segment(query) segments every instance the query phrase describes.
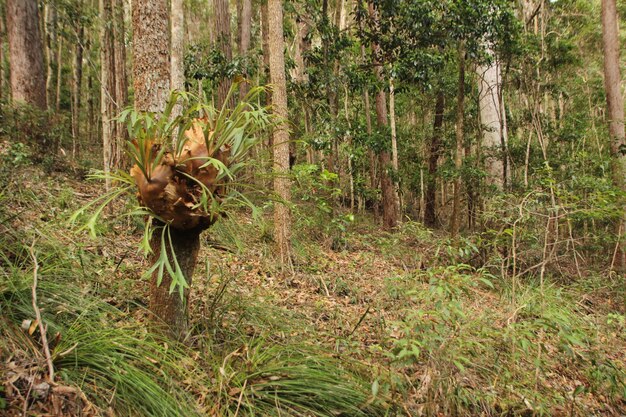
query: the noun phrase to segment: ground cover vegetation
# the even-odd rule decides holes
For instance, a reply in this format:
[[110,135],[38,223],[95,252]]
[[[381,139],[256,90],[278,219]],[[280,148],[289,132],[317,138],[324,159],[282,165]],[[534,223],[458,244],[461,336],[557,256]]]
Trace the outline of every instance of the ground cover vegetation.
[[626,414],[626,280],[623,92],[620,78],[625,8],[614,0],[499,1],[212,0],[164,1],[3,0],[0,7],[0,415],[109,416],[616,416]]

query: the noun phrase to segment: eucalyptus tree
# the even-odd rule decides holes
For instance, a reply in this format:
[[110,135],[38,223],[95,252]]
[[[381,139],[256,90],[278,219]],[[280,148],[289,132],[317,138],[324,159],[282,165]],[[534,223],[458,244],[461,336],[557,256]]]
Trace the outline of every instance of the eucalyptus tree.
[[292,263],[291,246],[291,214],[289,205],[291,198],[291,182],[289,178],[289,141],[287,97],[285,67],[283,24],[283,0],[268,0],[268,12],[269,67],[272,86],[272,108],[274,113],[279,119],[273,133],[273,144],[274,190],[282,201],[276,203],[274,210],[274,235],[278,249],[282,268],[291,267]]
[[10,72],[10,83],[13,102],[29,104],[42,110],[46,110],[46,86],[44,76],[44,68],[43,51],[39,26],[39,10],[36,0],[7,0],[6,7],[7,33],[8,37]]
[[[616,0],[602,0],[602,24],[604,59],[604,81],[608,111],[610,148],[612,155],[612,164],[611,169],[612,177],[615,187],[622,191],[626,191],[626,136],[624,122],[624,108],[621,85],[619,50],[620,48]],[[614,263],[617,270],[622,271],[626,268],[626,241],[624,237],[626,233],[626,213],[623,214],[616,223],[616,234],[619,242],[617,246]]]

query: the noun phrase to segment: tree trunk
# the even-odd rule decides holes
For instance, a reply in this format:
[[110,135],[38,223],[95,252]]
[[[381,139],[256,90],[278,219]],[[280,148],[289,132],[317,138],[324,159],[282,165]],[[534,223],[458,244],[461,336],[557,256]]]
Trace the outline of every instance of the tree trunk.
[[52,106],[52,94],[53,72],[53,68],[56,66],[55,57],[53,50],[57,42],[56,38],[57,32],[57,9],[47,1],[44,7],[44,22],[45,44],[45,55],[47,68],[46,69],[46,100],[48,108]]
[[[260,9],[261,19],[261,24],[262,40],[261,38],[263,57],[263,69],[261,73],[265,74],[268,83],[270,79],[269,66],[270,59],[269,34],[268,5],[267,0],[262,0]],[[266,95],[266,105],[271,105],[271,95]],[[269,135],[269,147],[272,148],[272,135]]]
[[[133,73],[135,96],[135,108],[139,111],[162,112],[168,99],[170,86],[170,38],[168,1],[164,0],[136,0],[132,12],[134,38],[133,43]],[[164,275],[161,286],[157,286],[158,271],[154,272],[151,283],[150,308],[158,321],[168,326],[170,336],[181,339],[187,333],[187,314],[189,291],[185,291],[182,301],[177,292],[169,293],[168,277]],[[187,283],[191,285],[193,272],[198,255],[200,230],[182,231],[170,228],[172,247]],[[151,246],[154,252],[152,260],[159,258],[161,245],[161,234],[156,230],[152,237]]]
[[433,130],[433,135],[431,139],[429,155],[428,174],[426,188],[424,207],[424,222],[429,227],[436,227],[437,223],[436,210],[436,180],[438,161],[441,151],[441,139],[445,106],[445,96],[441,88],[437,95],[435,109],[435,114]]
[[456,148],[454,161],[457,176],[454,181],[454,189],[453,206],[450,229],[453,239],[459,233],[461,216],[461,177],[462,159],[464,147],[464,109],[465,87],[465,52],[463,43],[461,42],[458,47],[459,72],[458,79],[457,105],[456,124]]
[[6,75],[5,58],[5,44],[6,36],[5,21],[6,11],[4,5],[0,5],[0,99],[4,98],[5,94],[5,79]]
[[[366,123],[366,129],[368,136],[372,136],[372,127],[370,107],[369,91],[365,85],[364,92],[364,108]],[[375,155],[372,149],[368,149],[369,162],[370,162],[369,166],[370,186],[373,191],[377,188],[376,173],[376,160]],[[379,211],[378,202],[374,198],[373,207],[375,216],[378,217],[379,215]],[[361,48],[361,57],[364,65],[365,63],[365,47],[362,43]]]
[[140,111],[157,112],[162,112],[169,97],[170,87],[170,67],[169,10],[166,0],[135,0],[132,10],[133,32],[133,73],[135,108]]
[[[380,173],[383,213],[383,227],[386,229],[391,229],[397,226],[397,210],[396,201],[393,183],[388,171],[391,164],[391,159],[388,150],[382,150],[378,156],[380,167]],[[377,122],[380,128],[388,126],[387,108],[385,91],[382,88],[377,92],[376,99]],[[382,65],[379,58],[380,50],[378,44],[372,42],[372,54],[376,77],[381,84],[383,83]],[[371,18],[377,19],[374,9],[373,4],[369,3],[369,11]]]
[[[115,83],[115,104],[113,117],[115,117],[128,105],[128,86],[126,64],[125,29],[125,16],[123,0],[113,0],[113,37],[114,59]],[[125,165],[123,159],[123,149],[127,140],[128,132],[123,122],[117,122],[115,128],[115,145],[114,166],[122,169]]]
[[63,38],[58,36],[57,43],[57,50],[56,54],[57,72],[56,80],[55,99],[55,109],[58,114],[60,111],[61,92],[62,76],[62,65],[61,63]]
[[74,61],[72,89],[72,130],[73,144],[72,155],[74,159],[78,157],[80,152],[80,145],[79,141],[80,135],[80,115],[81,105],[82,85],[83,65],[82,67],[83,55],[84,27],[81,23],[77,30],[77,41],[74,53]]
[[291,200],[291,182],[289,178],[289,142],[287,97],[284,53],[283,20],[282,0],[267,0],[268,12],[268,28],[270,77],[273,86],[272,95],[273,111],[281,122],[274,129],[273,133],[274,153],[274,190],[283,202],[276,202],[274,210],[274,233],[283,269],[287,267],[291,268],[291,214],[288,205]]
[[[183,231],[170,228],[171,245],[166,236],[166,249],[171,263],[173,263],[171,256],[172,251],[176,254],[176,258],[189,287],[184,290],[182,299],[176,290],[170,294],[171,277],[166,271],[163,275],[161,284],[157,286],[157,271],[153,274],[150,284],[150,310],[154,314],[157,326],[163,326],[160,330],[169,334],[172,338],[180,340],[185,337],[188,326],[188,303],[190,289],[200,247],[200,235],[203,228]],[[158,228],[154,233],[150,243],[153,253],[150,262],[155,263],[160,256],[161,244],[161,234]],[[159,221],[153,220],[155,225],[162,226]]]
[[[111,24],[113,17],[113,11],[112,0],[100,0],[99,3],[101,23],[100,32],[100,59],[101,65],[100,78],[101,84],[100,95],[103,153],[103,162],[105,175],[109,173],[116,168],[117,143],[116,138],[116,128],[117,124],[114,119],[116,106],[116,93],[114,39],[113,28]],[[107,176],[105,183],[106,190],[110,189],[111,181]]]
[[[227,63],[232,61],[232,51],[229,4],[229,0],[214,0],[214,24],[216,40],[216,45],[223,55]],[[217,92],[217,106],[219,110],[225,102],[232,83],[230,79],[225,78],[219,81]],[[226,107],[229,108],[234,108],[234,97],[231,97]]]
[[[602,0],[602,22],[604,57],[604,82],[607,99],[609,129],[612,157],[611,169],[614,186],[622,191],[626,190],[626,156],[623,149],[626,144],[626,138],[624,120],[624,106],[621,91],[621,83],[619,53],[619,38],[618,19],[616,7],[616,0]],[[616,233],[619,240],[613,263],[615,269],[622,272],[626,269],[626,242],[624,238],[626,231],[626,217],[623,213],[621,219],[616,222],[615,227]]]
[[[396,120],[395,107],[395,86],[393,77],[391,77],[389,81],[389,86],[390,90],[389,95],[389,114],[391,133],[391,142],[392,164],[395,178],[399,178],[398,174],[399,168],[397,138]],[[396,206],[399,212],[401,211],[400,200],[400,194],[399,183],[394,183],[394,197],[396,201]]]
[[[184,91],[184,9],[184,0],[171,0],[171,73],[171,89],[174,90]],[[180,108],[178,105],[174,110],[173,116],[180,114]]]
[[7,0],[6,6],[7,28],[10,61],[10,82],[13,103],[26,103],[42,110],[46,110],[46,88],[44,74],[43,50],[39,27],[37,0]]
[[502,122],[500,110],[500,88],[501,82],[498,62],[493,51],[489,48],[486,52],[491,56],[492,60],[490,64],[477,67],[479,87],[479,110],[483,134],[482,137],[482,146],[485,152],[486,157],[487,183],[501,190],[503,187],[505,175],[503,159],[505,154],[503,147],[502,128]]
[[[240,22],[239,23],[240,32],[239,41],[239,52],[242,57],[246,57],[250,48],[251,38],[252,14],[252,4],[251,0],[242,0],[241,11],[239,18]],[[246,80],[240,84],[239,91],[241,101],[249,93],[249,85],[248,80]],[[247,78],[248,74],[242,74]]]

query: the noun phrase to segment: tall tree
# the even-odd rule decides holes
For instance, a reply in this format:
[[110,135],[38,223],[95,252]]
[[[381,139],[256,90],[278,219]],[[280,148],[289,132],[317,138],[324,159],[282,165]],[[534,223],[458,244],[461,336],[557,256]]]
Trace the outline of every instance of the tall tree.
[[43,47],[40,35],[38,6],[36,0],[7,0],[6,7],[7,29],[10,63],[10,82],[13,101],[27,103],[45,111],[46,108],[46,87],[44,73]]
[[[171,90],[184,90],[184,66],[183,62],[184,44],[184,4],[183,0],[171,0],[171,79]],[[174,113],[181,111],[177,108]]]
[[44,22],[45,42],[46,74],[46,98],[48,107],[51,107],[53,102],[52,98],[53,78],[54,69],[57,65],[56,55],[54,52],[57,41],[57,34],[58,16],[56,4],[53,4],[50,0],[44,3]]
[[457,50],[459,71],[458,78],[456,125],[455,134],[456,132],[456,143],[454,161],[457,176],[454,181],[454,186],[453,207],[450,224],[450,232],[453,238],[459,233],[461,214],[461,172],[463,158],[464,144],[464,112],[465,108],[464,104],[465,94],[465,53],[464,42],[460,41]]
[[436,187],[437,183],[436,178],[437,173],[438,161],[442,151],[442,133],[445,105],[445,95],[443,90],[443,86],[439,86],[440,90],[437,94],[435,108],[435,113],[432,137],[431,136],[428,158],[428,173],[425,196],[424,219],[425,224],[430,227],[434,227],[437,225],[436,208]]
[[[239,53],[242,57],[246,57],[247,54],[250,47],[251,39],[252,15],[252,4],[251,0],[241,0],[241,6],[239,18],[239,27],[240,31],[239,36]],[[249,91],[249,87],[247,81],[240,84],[240,98],[243,99]],[[249,74],[243,74],[246,76]]]
[[170,92],[170,58],[169,11],[167,5],[167,0],[137,0],[133,3],[132,14],[133,36],[133,77],[135,108],[140,111],[153,112],[157,113],[163,111]]
[[[115,117],[128,105],[128,87],[126,63],[126,42],[125,17],[124,0],[113,0],[113,36],[114,58],[115,82],[115,106]],[[127,130],[122,122],[118,120],[115,130],[115,148],[116,152],[114,160],[117,168],[121,168],[124,164],[123,157],[123,147],[127,139]]]
[[273,132],[274,156],[274,191],[283,201],[276,204],[274,211],[274,234],[283,268],[291,265],[291,213],[288,205],[291,199],[291,182],[289,178],[289,141],[287,96],[284,51],[283,18],[282,0],[267,0],[269,55],[269,65],[271,81],[273,86],[272,95],[272,108],[279,121]]
[[[99,0],[99,8],[101,24],[100,29],[100,106],[102,129],[103,157],[104,172],[109,173],[117,167],[118,144],[116,139],[117,123],[115,120],[116,110],[116,71],[114,45],[115,45],[113,27],[111,23],[113,20],[113,0]],[[106,188],[109,189],[111,184],[107,176],[106,184]]]
[[72,154],[75,159],[78,156],[80,151],[80,144],[79,140],[80,134],[80,124],[81,104],[82,90],[84,38],[85,28],[84,23],[80,19],[77,23],[76,34],[76,44],[74,50],[74,62],[72,74],[72,137],[73,139]]
[[[378,154],[378,158],[380,166],[380,178],[382,198],[383,214],[383,228],[390,229],[396,227],[398,219],[398,212],[397,201],[392,180],[388,170],[392,167],[391,157],[385,146]],[[386,96],[385,90],[380,86],[375,98],[378,125],[380,129],[386,130],[388,123]],[[372,55],[375,74],[380,84],[383,85],[383,75],[381,59],[381,51],[379,46],[374,40],[372,43]],[[372,3],[369,3],[369,12],[376,26],[378,24],[376,13]]]
[[[138,111],[157,112],[163,112],[170,90],[170,44],[169,11],[167,0],[136,0],[132,11],[133,33],[133,73],[135,96],[135,107]],[[190,291],[186,288],[183,299],[176,293],[170,294],[171,277],[164,273],[162,283],[158,286],[158,271],[155,271],[151,279],[150,290],[150,309],[157,319],[167,325],[172,336],[179,338],[185,334],[187,327],[187,302]],[[171,241],[161,242],[161,232],[154,232],[150,243],[153,251],[152,261],[156,262],[160,255],[163,243],[168,253],[174,252],[186,281],[190,286],[200,246],[200,238],[201,228],[182,231],[172,227],[170,229]],[[163,226],[159,222],[155,221],[155,226]]]
[[[214,0],[214,25],[216,46],[222,54],[227,64],[232,60],[232,49],[231,32],[230,19],[229,0]],[[221,108],[225,101],[232,83],[230,79],[224,78],[219,81],[217,93],[217,107]],[[235,106],[232,96],[227,105],[231,108]]]
[[[621,190],[626,190],[626,138],[624,120],[624,106],[621,91],[621,84],[619,50],[620,46],[619,41],[618,16],[616,6],[616,0],[602,0],[602,24],[604,59],[604,82],[608,109],[609,129],[612,157],[612,177],[614,185]],[[626,241],[624,237],[626,233],[626,212],[616,223],[616,230],[619,241],[615,257],[614,265],[617,270],[622,271],[626,270]]]
[[482,128],[482,145],[487,154],[486,160],[487,182],[499,189],[502,189],[505,182],[505,166],[504,162],[505,148],[505,144],[503,135],[504,115],[501,111],[501,75],[499,62],[491,47],[487,47],[486,51],[490,62],[477,66],[477,70],[479,87],[479,111]]

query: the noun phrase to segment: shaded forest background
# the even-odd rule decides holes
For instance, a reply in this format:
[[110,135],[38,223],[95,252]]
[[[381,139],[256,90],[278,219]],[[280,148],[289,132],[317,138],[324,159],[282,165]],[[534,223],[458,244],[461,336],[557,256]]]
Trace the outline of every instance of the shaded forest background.
[[[0,2],[0,246],[1,411],[11,415],[30,412],[57,415],[465,415],[621,415],[626,412],[626,253],[624,91],[622,86],[625,4],[614,0],[371,1],[349,0],[136,0],[4,0]],[[172,169],[164,183],[182,185],[164,210],[149,190],[158,169]]]

